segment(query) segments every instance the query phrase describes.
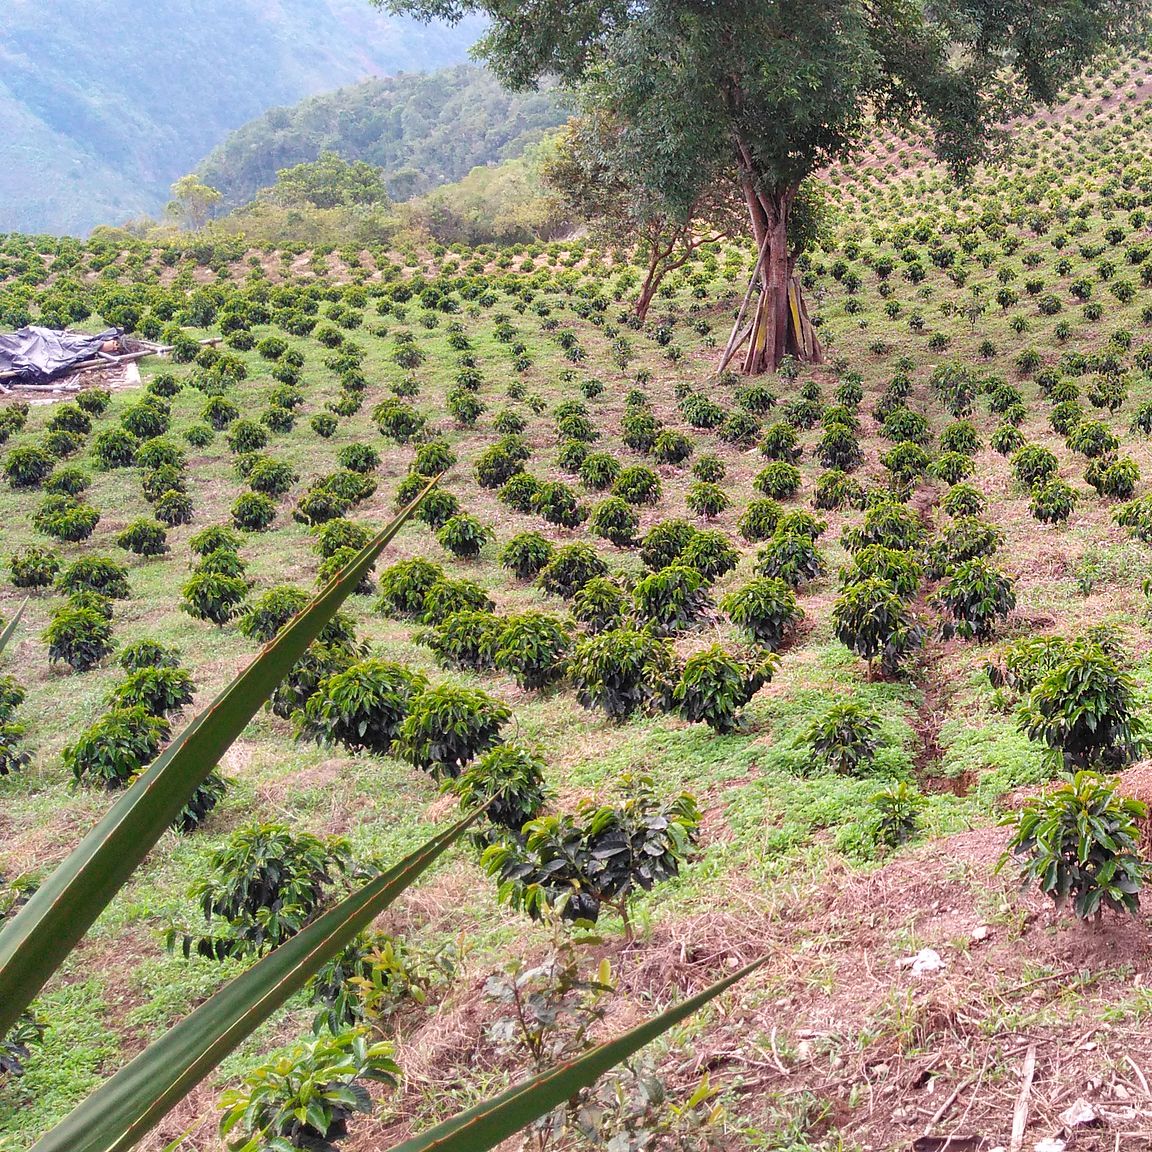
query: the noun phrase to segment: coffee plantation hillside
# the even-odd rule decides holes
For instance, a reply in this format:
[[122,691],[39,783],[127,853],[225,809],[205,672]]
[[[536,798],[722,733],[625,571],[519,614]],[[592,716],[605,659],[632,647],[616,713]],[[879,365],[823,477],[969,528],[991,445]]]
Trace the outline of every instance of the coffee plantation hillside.
[[247,250],[240,240],[111,245],[7,235],[1,249],[3,323],[116,324],[174,345],[171,361],[145,361],[143,386],[37,405],[9,396],[0,411],[0,610],[9,622],[28,598],[0,669],[0,866],[9,916],[145,765],[391,516],[441,476],[408,525],[203,784],[150,857],[4,1043],[0,1079],[3,1141],[25,1148],[158,1034],[368,876],[480,802],[490,806],[462,844],[164,1119],[142,1148],[302,1147],[321,1134],[342,1149],[386,1148],[765,955],[769,965],[526,1136],[529,1148],[887,1148],[957,1133],[991,1147],[1058,1139],[1089,1147],[1136,1147],[1149,1103],[1146,755],[1152,654],[1147,576],[1152,525],[1152,127],[1145,56],[1091,75],[1054,115],[1017,127],[1004,163],[957,189],[906,142],[884,141],[853,170],[829,173],[830,229],[802,269],[829,363],[754,380],[713,374],[756,256],[745,243],[707,246],[666,282],[643,325],[631,310],[643,269],[590,241],[472,249]]

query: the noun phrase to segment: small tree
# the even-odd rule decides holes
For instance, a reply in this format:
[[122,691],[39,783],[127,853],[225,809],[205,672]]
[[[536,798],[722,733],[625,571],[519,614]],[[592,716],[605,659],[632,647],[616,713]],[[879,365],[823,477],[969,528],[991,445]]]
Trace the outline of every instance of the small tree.
[[842,700],[833,704],[812,722],[805,735],[804,742],[816,756],[836,771],[846,775],[855,775],[871,764],[880,745],[880,719],[856,700]]
[[1113,785],[1094,772],[1083,770],[1045,795],[1028,799],[1019,813],[1008,816],[1004,821],[1015,829],[997,870],[1013,859],[1020,865],[1023,885],[1035,884],[1061,908],[1071,898],[1073,914],[1080,919],[1094,918],[1099,923],[1105,908],[1136,915],[1139,909],[1139,893],[1152,868],[1139,851],[1141,821],[1147,820],[1148,808],[1139,801],[1117,796]]
[[660,803],[650,777],[624,777],[621,784],[625,799],[615,804],[582,803],[577,816],[543,817],[526,825],[524,844],[512,840],[492,845],[482,857],[483,866],[498,880],[500,898],[537,920],[552,908],[565,919],[595,923],[605,905],[621,916],[626,937],[632,939],[630,904],[638,890],[651,890],[656,883],[676,876],[691,852],[700,818],[695,799],[686,793],[667,803]]
[[541,171],[544,180],[571,210],[590,223],[598,241],[616,247],[635,248],[646,270],[633,309],[638,319],[644,321],[665,277],[688,263],[703,245],[716,243],[740,230],[742,205],[738,188],[731,181],[706,187],[689,204],[681,205],[640,182],[631,163],[627,137],[620,122],[604,109],[594,107],[570,122]]
[[1060,755],[1066,769],[1101,768],[1116,771],[1138,757],[1146,746],[1146,724],[1140,714],[1135,680],[1119,667],[1117,657],[1096,643],[1082,640],[1071,646],[1066,656],[1036,683],[1018,714],[1018,723],[1031,739],[1041,742]]
[[835,636],[852,651],[867,661],[870,678],[874,675],[875,665],[879,659],[882,675],[893,675],[909,654],[924,643],[923,629],[911,612],[906,602],[889,582],[879,577],[870,577],[852,583],[845,587],[833,605],[832,619]]
[[771,655],[749,658],[731,654],[717,644],[710,648],[688,657],[672,696],[683,717],[690,722],[703,722],[720,734],[730,732],[740,727],[742,720],[741,710],[764,684],[771,680],[778,658]]
[[171,188],[171,201],[168,207],[169,212],[188,231],[199,231],[205,227],[211,217],[213,210],[221,202],[222,194],[201,180],[193,173],[179,179]]

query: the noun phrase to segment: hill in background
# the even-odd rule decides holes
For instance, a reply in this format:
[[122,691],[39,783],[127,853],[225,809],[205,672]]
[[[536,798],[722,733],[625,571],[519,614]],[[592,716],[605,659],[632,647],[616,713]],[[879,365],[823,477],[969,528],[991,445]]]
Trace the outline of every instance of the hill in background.
[[433,73],[374,79],[305,100],[294,107],[272,109],[234,132],[196,168],[204,181],[224,193],[224,206],[234,208],[274,182],[277,170],[316,159],[322,151],[331,151],[350,161],[360,160],[384,169],[390,196],[403,200],[464,178],[472,168],[515,159],[551,129],[564,122],[568,113],[555,93],[547,91],[515,95],[503,89],[493,75],[475,66],[460,65]]
[[452,28],[426,26],[382,14],[363,0],[203,0],[193,8],[173,0],[8,0],[0,30],[0,120],[6,127],[0,142],[0,230],[76,232],[163,208],[171,182],[187,171],[228,133],[271,107],[377,74],[434,68],[462,61],[480,29],[475,22]]

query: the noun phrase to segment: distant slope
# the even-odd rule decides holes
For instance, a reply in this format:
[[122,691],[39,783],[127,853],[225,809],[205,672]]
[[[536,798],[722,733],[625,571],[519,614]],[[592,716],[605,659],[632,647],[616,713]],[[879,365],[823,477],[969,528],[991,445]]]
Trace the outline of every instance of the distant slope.
[[525,148],[568,117],[559,99],[551,92],[512,94],[502,89],[490,72],[462,65],[433,73],[372,80],[306,100],[294,107],[273,109],[235,132],[196,168],[206,182],[224,193],[227,206],[239,205],[273,182],[278,169],[314,159],[324,150],[332,150],[348,160],[363,160],[385,169],[392,197],[403,200],[440,185],[460,180],[474,167],[519,157]]
[[481,28],[474,21],[455,28],[431,27],[385,15],[364,0],[201,0],[192,7],[180,0],[5,0],[0,40],[0,230],[80,231],[137,213],[162,209],[170,182],[187,171],[229,132],[271,107],[374,75],[438,67],[463,60]]

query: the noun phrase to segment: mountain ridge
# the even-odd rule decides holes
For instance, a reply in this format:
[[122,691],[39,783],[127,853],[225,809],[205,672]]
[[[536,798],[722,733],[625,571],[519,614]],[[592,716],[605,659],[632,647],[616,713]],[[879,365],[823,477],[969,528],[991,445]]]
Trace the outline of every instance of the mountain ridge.
[[49,13],[43,0],[9,0],[0,32],[0,116],[8,129],[0,140],[0,230],[76,232],[163,208],[170,183],[190,169],[230,132],[272,107],[366,78],[461,62],[482,28],[474,20],[454,27],[430,26],[386,15],[363,0],[202,0],[193,23],[180,0],[54,0]]

